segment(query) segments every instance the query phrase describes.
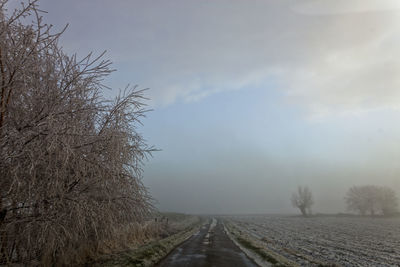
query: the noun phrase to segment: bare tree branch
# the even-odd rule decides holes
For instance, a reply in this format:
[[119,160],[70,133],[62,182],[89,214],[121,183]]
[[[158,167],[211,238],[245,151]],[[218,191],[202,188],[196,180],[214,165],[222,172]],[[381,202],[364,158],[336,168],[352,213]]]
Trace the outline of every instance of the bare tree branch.
[[[148,146],[137,129],[148,110],[143,103],[145,90],[129,86],[111,101],[102,97],[102,92],[105,87],[102,83],[103,78],[113,72],[110,61],[103,59],[104,53],[97,56],[90,54],[80,60],[75,56],[67,56],[58,45],[59,38],[65,29],[58,33],[51,33],[51,26],[44,24],[36,1],[29,1],[13,12],[5,12],[5,0],[0,0],[0,180],[0,264],[30,265],[35,262],[44,265],[75,265],[80,259],[75,255],[80,248],[87,246],[94,250],[104,241],[114,239],[120,229],[135,227],[153,211],[152,200],[141,180],[143,164],[155,149]],[[33,23],[26,23],[28,18],[33,18]]]

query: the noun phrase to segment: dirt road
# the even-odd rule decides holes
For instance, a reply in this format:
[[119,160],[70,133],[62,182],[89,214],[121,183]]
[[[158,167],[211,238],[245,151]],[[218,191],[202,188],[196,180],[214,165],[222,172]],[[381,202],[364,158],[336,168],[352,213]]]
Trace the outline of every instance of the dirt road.
[[202,227],[200,231],[170,253],[165,259],[160,262],[157,266],[161,267],[176,266],[216,266],[228,267],[249,266],[258,266],[250,260],[228,237],[224,230],[223,224],[215,219],[212,219],[209,224]]

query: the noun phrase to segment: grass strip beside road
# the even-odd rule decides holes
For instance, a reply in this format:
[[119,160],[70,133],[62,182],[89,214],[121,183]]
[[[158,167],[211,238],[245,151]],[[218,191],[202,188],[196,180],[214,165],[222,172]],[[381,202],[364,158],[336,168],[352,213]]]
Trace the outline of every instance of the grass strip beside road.
[[199,220],[199,222],[191,226],[180,232],[159,240],[153,241],[145,245],[138,248],[112,255],[102,261],[95,264],[95,266],[101,267],[122,266],[130,266],[143,267],[152,266],[157,263],[167,255],[176,247],[185,241],[198,231],[201,226],[204,222],[203,220]]

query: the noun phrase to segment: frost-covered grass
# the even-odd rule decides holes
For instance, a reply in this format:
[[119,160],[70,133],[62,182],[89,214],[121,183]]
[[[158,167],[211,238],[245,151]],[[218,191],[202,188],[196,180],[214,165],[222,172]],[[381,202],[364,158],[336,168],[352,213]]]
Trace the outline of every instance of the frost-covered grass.
[[152,266],[164,257],[173,249],[194,234],[204,222],[204,221],[201,217],[175,213],[162,213],[146,223],[156,226],[156,228],[149,236],[147,240],[140,244],[135,244],[122,250],[120,249],[111,252],[104,255],[99,259],[88,263],[88,265],[100,266],[104,267],[109,266]]
[[233,226],[243,233],[260,242],[269,250],[274,252],[297,264],[310,266],[327,265],[356,266],[398,266],[400,262],[400,218],[371,218],[323,216],[306,218],[291,216],[232,216],[227,219]]

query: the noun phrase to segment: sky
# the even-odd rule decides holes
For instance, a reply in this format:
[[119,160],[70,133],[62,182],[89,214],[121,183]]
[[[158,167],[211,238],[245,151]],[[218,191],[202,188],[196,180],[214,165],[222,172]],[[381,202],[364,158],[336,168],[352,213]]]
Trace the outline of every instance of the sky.
[[[46,11],[45,22],[53,24],[55,31],[69,25],[60,42],[66,52],[83,56],[93,51],[96,55],[107,49],[106,58],[111,60],[116,71],[104,82],[112,88],[104,94],[111,97],[130,83],[147,89],[148,105],[153,109],[144,120],[140,130],[148,143],[160,149],[145,165],[143,181],[155,199],[160,210],[193,213],[296,213],[289,198],[299,185],[308,185],[314,196],[314,212],[346,212],[344,197],[348,188],[354,185],[374,184],[391,187],[400,195],[400,23],[400,2],[396,0],[255,0],[251,1],[227,0],[148,0],[144,1],[132,0],[39,0],[40,8]],[[10,1],[12,7],[18,1]]]

